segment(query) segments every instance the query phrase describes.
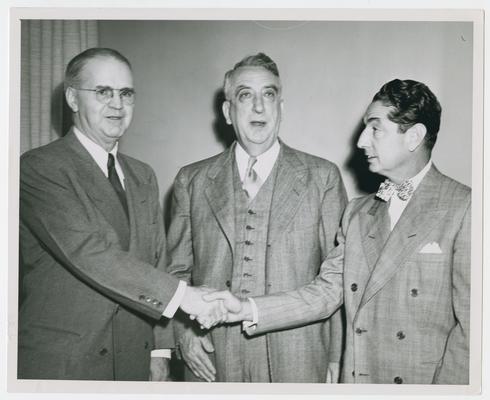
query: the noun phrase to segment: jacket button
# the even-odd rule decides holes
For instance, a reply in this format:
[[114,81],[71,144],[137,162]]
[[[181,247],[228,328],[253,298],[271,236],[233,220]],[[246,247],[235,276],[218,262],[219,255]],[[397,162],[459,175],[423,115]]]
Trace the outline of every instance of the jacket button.
[[402,378],[397,376],[397,377],[394,378],[394,383],[398,384],[402,384],[403,383],[403,379]]
[[246,256],[244,257],[244,261],[249,262],[247,261],[252,261],[252,259],[250,257]]
[[252,245],[253,243],[251,241],[247,240],[243,243],[245,243],[245,245]]
[[362,329],[358,327],[359,328],[356,328],[355,332],[357,335],[361,335],[363,331]]
[[253,276],[251,274],[247,273],[243,273],[243,277],[247,278]]
[[158,302],[157,307],[161,308],[162,306],[163,308],[163,303],[162,302]]
[[413,297],[417,297],[418,293],[418,290],[416,288],[412,288],[414,289],[411,289],[411,296]]
[[158,300],[154,299],[152,302],[153,305],[157,306],[159,302]]
[[246,227],[247,230],[253,230],[254,228],[252,226],[248,225]]
[[231,287],[231,283],[230,280],[227,280],[225,283],[225,284],[229,289]]
[[355,372],[353,369],[352,373],[352,377],[355,377]]
[[146,298],[147,297],[143,295],[139,295],[138,299],[141,301],[144,301]]
[[403,340],[406,336],[403,331],[400,331],[396,333],[396,335],[399,340]]
[[103,356],[107,354],[108,352],[109,351],[105,348],[103,348],[99,351],[99,355]]
[[149,348],[149,343],[150,342],[146,341],[145,342],[144,348],[147,349]]
[[256,214],[253,210],[249,209],[248,212],[249,215],[255,215]]
[[246,295],[250,293],[248,290],[244,289],[242,289],[241,292],[242,294]]
[[147,303],[151,303],[152,301],[153,300],[149,297],[146,297],[145,300]]
[[351,284],[351,291],[353,292],[357,291],[358,287],[356,283],[352,283],[354,284]]

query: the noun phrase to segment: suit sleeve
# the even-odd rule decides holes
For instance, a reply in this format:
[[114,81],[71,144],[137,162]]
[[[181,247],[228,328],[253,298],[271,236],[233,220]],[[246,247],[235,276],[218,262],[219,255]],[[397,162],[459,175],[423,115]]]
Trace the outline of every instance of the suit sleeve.
[[[190,209],[190,196],[187,187],[185,175],[181,170],[177,176],[174,183],[171,205],[170,218],[170,224],[167,237],[167,255],[168,259],[167,268],[168,273],[179,278],[191,285],[192,271],[194,263],[192,240]],[[174,332],[177,342],[186,330],[191,328],[192,322],[185,313],[177,313],[176,318],[173,322]]]
[[72,180],[76,179],[43,158],[33,155],[21,158],[20,179],[20,213],[22,220],[47,250],[59,263],[85,283],[117,302],[131,309],[141,312],[154,319],[160,319],[163,311],[173,295],[178,285],[178,280],[159,268],[141,261],[122,249],[115,231],[93,206],[86,193]]
[[456,321],[456,323],[449,335],[441,365],[435,375],[433,383],[440,384],[469,384],[469,338],[470,314],[471,246],[471,205],[469,204],[466,209],[462,222],[461,227],[454,241],[452,273],[452,296],[453,310]]
[[[247,334],[252,335],[261,334],[273,330],[292,328],[300,326],[329,317],[337,310],[342,303],[343,293],[343,269],[344,247],[343,241],[334,247],[335,235],[338,228],[339,222],[346,203],[346,195],[343,183],[337,168],[333,168],[328,181],[322,202],[322,231],[320,235],[324,252],[328,254],[321,265],[318,275],[311,283],[297,289],[285,292],[279,292],[264,296],[254,297],[258,311],[258,325],[246,329]],[[335,326],[331,335],[331,342],[334,347],[330,354],[332,361],[338,361],[340,357],[342,337],[341,316],[337,316],[333,322]]]

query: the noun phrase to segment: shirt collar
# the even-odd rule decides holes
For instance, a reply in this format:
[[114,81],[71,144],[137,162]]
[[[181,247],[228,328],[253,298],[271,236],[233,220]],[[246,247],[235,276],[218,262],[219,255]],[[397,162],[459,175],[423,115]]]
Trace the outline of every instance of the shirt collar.
[[415,191],[429,170],[432,165],[432,160],[430,159],[429,161],[421,171],[416,175],[409,180],[411,181],[413,186],[413,190]]
[[[86,149],[99,167],[103,171],[106,176],[108,176],[107,167],[108,156],[108,152],[81,132],[77,127],[73,127],[73,130],[77,138],[85,149]],[[118,143],[117,141],[110,153],[113,154],[116,162],[116,170],[120,169],[117,157]]]
[[[257,161],[253,168],[263,183],[270,174],[279,155],[280,147],[279,141],[276,139],[272,146],[266,151],[256,157]],[[244,179],[250,155],[244,150],[240,143],[236,142],[235,153],[235,157],[241,181]]]

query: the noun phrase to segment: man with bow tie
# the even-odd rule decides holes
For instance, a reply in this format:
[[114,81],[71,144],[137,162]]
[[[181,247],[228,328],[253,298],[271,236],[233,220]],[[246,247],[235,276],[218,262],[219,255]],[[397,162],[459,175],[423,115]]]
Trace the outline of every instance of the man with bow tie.
[[[377,193],[353,200],[347,206],[337,238],[340,244],[325,260],[322,271],[344,262],[344,302],[346,313],[346,329],[341,381],[347,383],[469,384],[470,255],[471,192],[469,188],[440,173],[432,163],[431,154],[439,130],[441,110],[438,100],[426,85],[416,81],[395,79],[384,85],[374,97],[364,116],[365,127],[358,141],[358,147],[364,151],[371,171],[387,178]],[[259,322],[255,330],[246,329],[250,335],[264,332],[259,320],[270,321],[268,329],[286,326],[283,322],[289,318],[289,326],[294,326],[298,321],[313,320],[319,311],[316,307],[306,308],[305,301],[296,291],[253,299],[258,307]],[[217,293],[205,296],[211,299],[222,299],[238,313],[229,315],[228,320],[252,320],[252,314],[248,302],[239,303],[228,293]],[[291,308],[302,308],[306,311],[300,320],[290,313],[282,318],[277,316],[286,311],[285,302]],[[324,285],[324,297],[333,287]]]
[[[282,88],[277,66],[267,55],[260,53],[244,58],[225,74],[223,112],[228,124],[233,126],[237,140],[229,149],[214,157],[184,167],[176,177],[172,202],[171,221],[168,234],[169,271],[198,285],[205,285],[219,289],[228,289],[238,297],[246,298],[298,288],[314,279],[326,254],[334,248],[334,239],[346,201],[345,190],[337,167],[328,161],[291,148],[278,139],[282,108]],[[329,297],[319,298],[324,311],[323,320],[297,325],[294,329],[278,330],[253,337],[243,335],[241,324],[219,326],[207,332],[187,320],[176,330],[183,358],[196,377],[209,381],[260,382],[326,382],[328,372],[335,381],[341,353],[340,314],[326,320],[340,305],[342,296],[342,273],[341,268],[323,275],[324,281],[335,287]],[[290,308],[289,313],[296,314],[301,311]],[[187,373],[186,379],[193,379],[192,374]],[[267,323],[259,317],[257,323]]]

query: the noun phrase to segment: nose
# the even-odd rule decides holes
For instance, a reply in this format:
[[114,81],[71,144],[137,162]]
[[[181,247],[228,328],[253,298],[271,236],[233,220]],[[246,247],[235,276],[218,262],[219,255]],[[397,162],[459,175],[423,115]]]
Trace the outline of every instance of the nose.
[[123,107],[123,102],[121,96],[121,92],[118,90],[114,89],[113,91],[113,95],[111,98],[109,103],[108,103],[111,108],[120,109]]
[[357,147],[361,149],[365,149],[369,144],[369,132],[367,126],[361,133],[359,138],[357,142]]
[[253,108],[254,112],[258,113],[262,113],[264,110],[264,104],[262,96],[256,96],[254,97]]

